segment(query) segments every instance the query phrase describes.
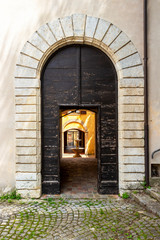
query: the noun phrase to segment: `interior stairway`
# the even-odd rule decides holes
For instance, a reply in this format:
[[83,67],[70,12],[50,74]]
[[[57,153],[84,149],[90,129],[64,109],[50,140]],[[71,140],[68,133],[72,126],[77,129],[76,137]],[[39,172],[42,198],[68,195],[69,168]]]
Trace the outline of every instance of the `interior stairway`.
[[160,187],[152,187],[149,189],[148,187],[145,191],[141,192],[137,192],[135,191],[131,193],[131,197],[139,204],[144,207],[150,212],[160,217]]

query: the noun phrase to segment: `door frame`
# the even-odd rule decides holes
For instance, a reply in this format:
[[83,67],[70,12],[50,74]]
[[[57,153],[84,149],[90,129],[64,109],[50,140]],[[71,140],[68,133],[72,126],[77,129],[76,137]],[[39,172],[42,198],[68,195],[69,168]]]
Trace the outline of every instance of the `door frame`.
[[[69,105],[65,104],[66,105],[61,104],[63,105],[59,105],[59,111],[61,114],[61,111],[75,108],[78,110],[78,109],[82,109],[92,111],[94,110],[95,114],[95,136],[96,150],[96,154],[95,154],[97,161],[97,192],[99,192],[100,173],[101,164],[100,155],[100,151],[101,147],[100,144],[101,140],[100,135],[100,119],[101,105],[99,104],[90,104],[72,105],[72,106],[68,104]],[[59,182],[60,180],[60,168],[61,150],[61,134],[62,136],[61,128],[62,130],[61,118],[59,118],[59,154]],[[60,183],[60,192],[61,190],[61,181]]]

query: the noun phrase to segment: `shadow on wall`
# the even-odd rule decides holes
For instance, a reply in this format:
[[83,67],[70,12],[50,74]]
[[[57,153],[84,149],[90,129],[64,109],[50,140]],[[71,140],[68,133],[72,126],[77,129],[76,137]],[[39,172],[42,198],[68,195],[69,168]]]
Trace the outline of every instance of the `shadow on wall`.
[[36,0],[30,1],[26,0],[22,1],[18,0],[13,1],[9,0],[0,4],[0,17],[1,21],[0,29],[1,33],[0,44],[0,77],[0,144],[0,192],[5,189],[13,188],[15,185],[15,117],[14,89],[14,75],[16,63],[20,52],[28,38],[42,25],[47,22],[57,18],[59,13],[63,14],[67,6],[62,0],[58,1],[48,1],[40,0],[42,1]]
[[[116,20],[112,22],[118,25],[118,19],[122,24],[122,17],[125,15],[127,16],[127,26],[128,30],[133,21],[128,20],[133,18],[133,14],[128,15],[123,13],[126,12],[126,8],[119,6],[124,6],[123,2],[116,0],[114,2],[110,0],[101,0],[101,2],[94,0],[71,0],[73,1],[67,0],[34,0],[30,1],[26,0],[8,0],[0,2],[0,30],[1,34],[0,43],[0,92],[0,162],[0,188],[7,186],[13,187],[15,184],[15,126],[14,112],[15,114],[14,93],[14,73],[16,64],[19,54],[25,43],[39,27],[47,22],[53,21],[60,17],[68,16],[74,13],[81,13],[95,16],[103,18],[107,17],[110,22],[112,18]],[[138,9],[137,5],[135,5],[140,3],[134,3],[132,13],[134,12],[135,8]],[[136,13],[136,19],[141,18],[140,12]],[[134,27],[133,33],[138,28]],[[114,17],[112,16],[114,11]],[[135,34],[136,37],[139,34]]]

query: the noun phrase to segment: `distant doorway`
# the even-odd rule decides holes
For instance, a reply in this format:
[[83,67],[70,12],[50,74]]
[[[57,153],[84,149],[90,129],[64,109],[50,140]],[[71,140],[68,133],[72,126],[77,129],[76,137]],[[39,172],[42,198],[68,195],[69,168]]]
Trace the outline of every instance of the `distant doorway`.
[[96,111],[97,111],[95,107],[95,109],[83,108],[79,109],[79,107],[77,108],[73,108],[65,109],[65,106],[61,111],[60,120],[61,118],[61,124],[60,122],[61,130],[60,136],[61,142],[61,148],[60,152],[61,158],[68,157],[73,157],[74,153],[73,149],[76,148],[77,143],[77,139],[79,139],[79,144],[78,142],[79,147],[81,150],[82,157],[88,157],[90,156],[95,158],[96,156],[96,136],[97,132],[96,127],[96,116],[97,118]]
[[85,135],[83,131],[76,129],[70,129],[72,130],[68,130],[64,132],[64,153],[73,153],[72,148],[75,148],[76,146],[76,139],[80,139],[81,140],[79,144],[80,147],[83,148],[82,154],[83,153],[85,153]]

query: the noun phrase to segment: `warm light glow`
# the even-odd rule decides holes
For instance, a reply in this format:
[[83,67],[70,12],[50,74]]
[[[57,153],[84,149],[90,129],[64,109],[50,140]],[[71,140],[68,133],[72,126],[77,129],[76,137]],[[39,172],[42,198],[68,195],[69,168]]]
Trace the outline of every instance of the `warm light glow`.
[[[79,109],[77,110],[74,109],[70,110],[66,110],[61,113],[62,125],[62,137],[61,135],[62,142],[61,147],[62,145],[62,156],[66,155],[65,154],[64,152],[65,144],[67,144],[67,134],[64,133],[67,132],[71,130],[74,131],[74,130],[77,131],[81,132],[81,136],[83,136],[84,151],[85,155],[90,155],[95,156],[96,149],[95,142],[95,115],[97,115],[93,112],[85,109]],[[72,154],[72,150],[70,150],[70,154]]]

